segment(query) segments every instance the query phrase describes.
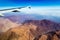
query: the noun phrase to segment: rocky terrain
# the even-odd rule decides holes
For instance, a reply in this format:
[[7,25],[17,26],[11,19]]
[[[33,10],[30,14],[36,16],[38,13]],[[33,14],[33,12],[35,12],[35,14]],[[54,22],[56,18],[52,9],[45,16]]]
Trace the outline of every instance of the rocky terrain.
[[18,27],[16,26],[20,25],[13,22],[6,18],[0,18],[0,33],[3,32],[5,32],[11,28]]
[[[46,19],[42,20],[26,20],[26,21],[21,24],[23,25],[17,24],[7,19],[2,19],[1,17],[0,22],[0,31],[2,31],[2,33],[0,33],[0,40],[60,40],[60,29],[59,31],[60,27],[60,24],[54,22],[49,20],[44,20]],[[5,26],[2,26],[3,25]],[[1,30],[1,28],[2,28],[2,29]],[[6,30],[6,31],[5,32],[5,30]]]

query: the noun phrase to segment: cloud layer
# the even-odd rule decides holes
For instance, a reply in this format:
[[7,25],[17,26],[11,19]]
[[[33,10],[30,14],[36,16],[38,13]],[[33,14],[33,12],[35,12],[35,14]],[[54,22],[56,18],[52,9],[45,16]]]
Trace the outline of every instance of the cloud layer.
[[33,7],[30,9],[26,9],[28,8],[21,9],[21,11],[26,12],[29,14],[36,14],[43,15],[54,16],[60,17],[60,7]]

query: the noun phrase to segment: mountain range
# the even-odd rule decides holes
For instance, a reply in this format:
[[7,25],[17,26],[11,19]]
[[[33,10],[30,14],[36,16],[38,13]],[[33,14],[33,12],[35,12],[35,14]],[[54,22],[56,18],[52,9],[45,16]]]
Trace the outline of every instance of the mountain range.
[[[42,20],[26,20],[21,24],[23,25],[17,25],[19,24],[15,23],[8,19],[0,18],[2,19],[0,19],[2,23],[0,25],[4,24],[3,28],[5,29],[2,31],[3,30],[0,30],[4,33],[0,33],[0,40],[48,40],[46,39],[51,40],[60,40],[59,37],[60,39],[60,24],[49,20],[44,19]],[[1,29],[2,25],[0,28]],[[5,31],[6,30],[7,28],[7,31]],[[11,24],[11,25],[10,26],[10,24]],[[7,25],[8,25],[9,26],[7,26]],[[12,25],[14,26],[11,26]],[[8,28],[9,28],[10,29],[8,29]],[[5,25],[6,25],[6,26],[5,26]],[[6,29],[5,28],[6,27]]]

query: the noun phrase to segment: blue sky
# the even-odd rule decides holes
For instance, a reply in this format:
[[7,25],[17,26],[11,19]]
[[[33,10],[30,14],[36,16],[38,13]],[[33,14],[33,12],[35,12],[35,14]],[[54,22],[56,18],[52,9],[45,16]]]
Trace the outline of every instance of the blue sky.
[[36,6],[60,6],[60,0],[0,0],[0,7],[7,7],[12,6],[10,7],[15,6],[29,6],[27,5]]
[[27,6],[28,4],[28,2],[27,4],[28,0],[0,0],[0,7],[4,7],[8,6],[6,7],[15,6]]

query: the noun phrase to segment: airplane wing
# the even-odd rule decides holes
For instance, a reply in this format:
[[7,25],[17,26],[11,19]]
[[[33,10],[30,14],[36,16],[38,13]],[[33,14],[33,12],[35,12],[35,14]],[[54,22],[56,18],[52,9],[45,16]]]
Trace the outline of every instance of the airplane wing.
[[[4,16],[3,13],[6,13],[6,12],[11,12],[11,11],[14,11],[15,12],[16,10],[19,10],[20,11],[20,9],[25,8],[25,7],[17,7],[18,8],[2,9],[2,10],[0,10],[0,16]],[[27,6],[27,8],[31,9],[31,7]],[[15,11],[14,10],[15,10]]]
[[5,9],[0,10],[0,16],[4,16],[4,14],[2,13],[9,12],[16,10],[19,10],[23,8],[26,8],[24,7],[19,7],[15,8]]

